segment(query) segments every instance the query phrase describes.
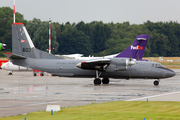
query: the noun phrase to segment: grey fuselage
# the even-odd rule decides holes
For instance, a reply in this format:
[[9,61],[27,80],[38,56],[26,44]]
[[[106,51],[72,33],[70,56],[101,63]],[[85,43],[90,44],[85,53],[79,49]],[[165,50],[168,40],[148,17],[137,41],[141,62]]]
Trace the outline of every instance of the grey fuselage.
[[[101,72],[99,70],[100,76],[98,77],[103,78],[124,78],[128,79],[130,78],[159,79],[171,77],[175,75],[175,72],[161,65],[160,63],[143,61],[135,61],[134,60],[135,64],[130,66],[126,66],[123,64],[118,65],[118,61],[121,60],[128,59],[126,58],[109,58],[110,60],[110,62],[106,70]],[[30,58],[26,58],[28,59],[23,59],[12,61],[15,64],[30,68],[31,68],[47,72],[57,76],[70,77],[86,77],[95,78],[96,76],[96,70],[87,70],[76,67],[77,64],[83,61],[84,60],[77,60],[57,59],[44,59]],[[118,69],[119,65],[120,67],[124,66],[126,67]]]

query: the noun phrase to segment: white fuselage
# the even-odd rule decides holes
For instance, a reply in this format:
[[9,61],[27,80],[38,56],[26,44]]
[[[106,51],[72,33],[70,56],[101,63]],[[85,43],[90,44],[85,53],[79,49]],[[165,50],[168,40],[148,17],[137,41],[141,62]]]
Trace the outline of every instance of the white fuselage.
[[4,70],[11,71],[32,71],[32,69],[30,68],[20,66],[16,65],[15,65],[10,61],[9,61],[5,63],[0,67]]

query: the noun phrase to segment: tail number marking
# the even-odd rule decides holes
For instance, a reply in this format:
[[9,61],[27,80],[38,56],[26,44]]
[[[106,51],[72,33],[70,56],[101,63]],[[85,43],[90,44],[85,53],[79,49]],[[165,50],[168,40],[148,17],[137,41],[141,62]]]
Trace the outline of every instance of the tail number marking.
[[26,52],[31,52],[31,48],[23,48],[23,50],[21,51]]

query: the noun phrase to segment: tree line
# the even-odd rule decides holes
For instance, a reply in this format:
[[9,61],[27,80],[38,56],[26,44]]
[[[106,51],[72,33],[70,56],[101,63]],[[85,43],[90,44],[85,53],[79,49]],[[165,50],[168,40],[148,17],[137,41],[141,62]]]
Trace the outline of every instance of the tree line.
[[[137,35],[146,34],[150,35],[144,55],[144,56],[149,57],[156,57],[160,56],[169,57],[173,57],[180,56],[180,23],[171,21],[167,22],[152,22],[148,20],[142,24],[131,24],[127,21],[122,23],[104,23],[101,21],[93,21],[89,23],[86,23],[82,21],[78,23],[74,23],[66,22],[65,24],[61,24],[57,22],[53,22],[51,26],[52,46],[55,50],[55,54],[69,54],[80,53],[86,56],[92,55],[97,56],[103,56],[107,55],[114,54],[121,52],[131,45]],[[16,12],[16,22],[20,22],[24,23],[31,38],[36,47],[41,50],[46,51],[48,48],[49,40],[48,42],[49,36],[49,21],[42,21],[39,19],[35,18],[29,21],[25,20],[22,14]],[[11,52],[12,44],[11,26],[13,21],[13,10],[9,7],[2,7],[0,10],[0,42],[7,44],[6,51],[0,52],[1,57],[3,52]]]

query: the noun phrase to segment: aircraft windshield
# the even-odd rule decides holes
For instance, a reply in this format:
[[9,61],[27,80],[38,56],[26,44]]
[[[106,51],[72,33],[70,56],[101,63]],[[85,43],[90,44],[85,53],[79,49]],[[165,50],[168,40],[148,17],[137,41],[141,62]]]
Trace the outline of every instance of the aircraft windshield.
[[162,67],[162,65],[160,64],[152,64],[152,67]]

